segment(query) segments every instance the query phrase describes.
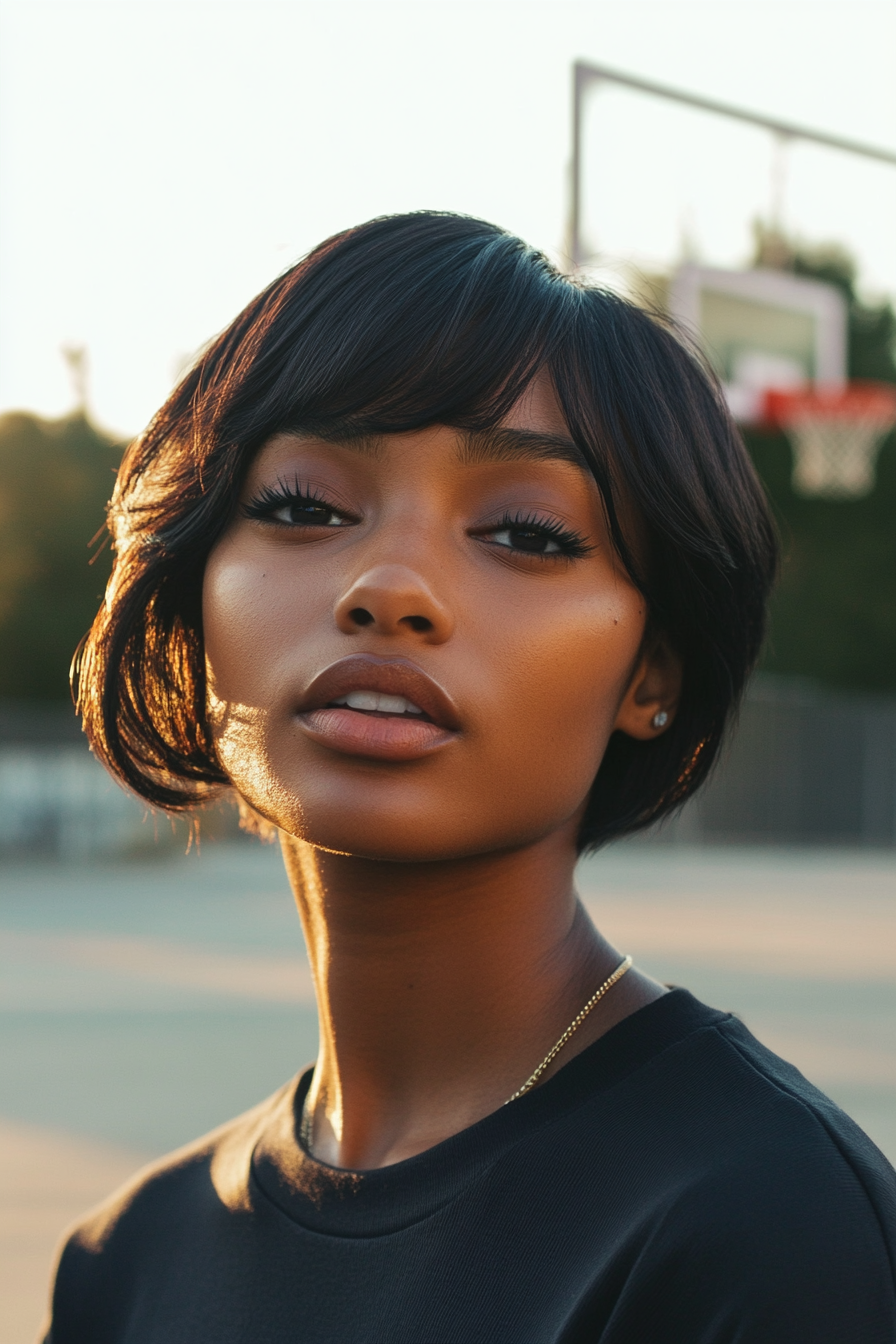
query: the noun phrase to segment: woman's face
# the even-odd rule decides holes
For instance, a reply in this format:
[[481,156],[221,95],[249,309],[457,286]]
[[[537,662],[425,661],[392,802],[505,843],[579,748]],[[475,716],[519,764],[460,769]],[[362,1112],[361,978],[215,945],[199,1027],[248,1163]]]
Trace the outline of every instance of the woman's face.
[[326,849],[397,861],[455,858],[530,843],[565,827],[573,838],[584,803],[614,727],[648,738],[661,693],[639,659],[646,605],[613,554],[595,481],[579,465],[550,381],[540,377],[494,435],[478,438],[441,426],[360,443],[334,443],[282,433],[267,443],[250,467],[237,516],[209,558],[204,583],[204,623],[210,712],[221,760],[236,787],[254,807],[284,830]]

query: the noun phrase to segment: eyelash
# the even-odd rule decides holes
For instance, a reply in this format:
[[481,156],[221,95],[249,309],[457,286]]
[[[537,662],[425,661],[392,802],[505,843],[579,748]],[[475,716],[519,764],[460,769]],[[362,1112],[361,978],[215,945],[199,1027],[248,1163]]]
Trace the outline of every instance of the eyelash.
[[[478,535],[486,539],[504,531],[526,531],[555,542],[559,549],[554,552],[527,551],[497,543],[499,548],[545,561],[557,558],[584,558],[593,549],[581,535],[555,521],[541,518],[534,514],[518,512],[514,514],[506,513],[500,520]],[[295,481],[292,487],[281,481],[275,486],[264,486],[255,497],[243,506],[244,516],[285,526],[302,526],[301,523],[286,523],[273,518],[274,513],[291,505],[308,505],[317,506],[346,521],[353,521],[351,516],[336,508],[321,494],[312,488]]]
[[297,479],[291,487],[281,480],[275,486],[265,485],[255,497],[243,506],[242,511],[245,517],[272,522],[281,526],[300,526],[301,524],[285,523],[273,517],[275,512],[291,505],[306,505],[317,506],[346,521],[352,521],[352,517],[335,506],[314,488],[303,485]]
[[509,547],[504,548],[545,561],[557,558],[569,558],[576,559],[586,557],[593,549],[581,535],[552,520],[546,520],[533,514],[517,513],[513,515],[508,513],[495,525],[489,527],[488,532],[480,534],[486,537],[505,531],[527,531],[555,542],[560,549],[556,552],[548,552],[524,551]]

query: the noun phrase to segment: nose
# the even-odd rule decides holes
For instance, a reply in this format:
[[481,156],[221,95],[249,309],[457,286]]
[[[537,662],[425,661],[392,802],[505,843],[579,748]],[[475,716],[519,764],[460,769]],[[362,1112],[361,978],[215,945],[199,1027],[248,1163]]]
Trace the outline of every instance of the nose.
[[337,626],[343,633],[354,634],[364,629],[374,633],[392,636],[411,633],[421,636],[424,643],[441,643],[449,638],[454,628],[454,620],[449,610],[433,593],[422,577],[403,565],[388,564],[375,567],[359,577],[337,602],[334,611]]

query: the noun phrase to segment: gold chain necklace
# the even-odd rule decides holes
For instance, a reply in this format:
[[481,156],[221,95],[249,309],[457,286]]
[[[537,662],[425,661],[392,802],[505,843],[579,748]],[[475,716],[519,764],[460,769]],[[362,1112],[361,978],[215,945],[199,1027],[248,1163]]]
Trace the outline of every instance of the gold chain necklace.
[[536,1084],[550,1064],[567,1043],[602,997],[625,975],[632,965],[632,957],[628,955],[586,1003],[542,1061],[526,1081],[503,1105],[509,1104],[526,1093]]

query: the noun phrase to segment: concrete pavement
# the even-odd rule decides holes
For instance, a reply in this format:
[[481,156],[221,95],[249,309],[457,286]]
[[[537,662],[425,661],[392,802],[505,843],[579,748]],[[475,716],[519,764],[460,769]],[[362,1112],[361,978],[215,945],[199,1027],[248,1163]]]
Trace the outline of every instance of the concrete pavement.
[[[50,1261],[62,1229],[146,1160],[196,1136],[263,1097],[315,1055],[316,1021],[299,926],[276,848],[209,846],[198,856],[112,866],[5,865],[0,902],[0,1344],[31,1344],[43,1312]],[[596,921],[616,944],[661,979],[687,986],[708,1002],[738,1011],[755,1034],[795,1063],[857,1119],[892,1159],[896,1158],[896,854],[887,851],[708,849],[628,843],[611,849],[580,867],[580,890]]]

